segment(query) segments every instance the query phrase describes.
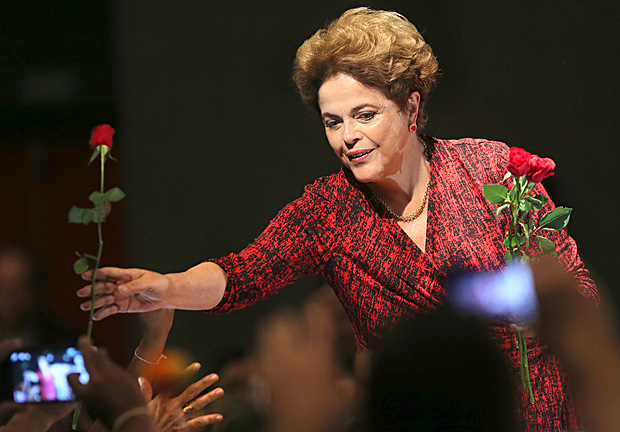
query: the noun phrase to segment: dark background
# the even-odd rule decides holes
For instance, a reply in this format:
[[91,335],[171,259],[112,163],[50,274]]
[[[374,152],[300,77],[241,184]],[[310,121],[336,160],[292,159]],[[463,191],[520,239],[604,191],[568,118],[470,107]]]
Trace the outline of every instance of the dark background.
[[[41,1],[17,2],[3,9],[0,81],[0,176],[6,204],[1,212],[3,239],[25,243],[49,263],[48,303],[55,314],[77,326],[85,326],[86,316],[79,312],[73,293],[82,283],[71,271],[74,250],[96,246],[95,229],[67,225],[63,219],[71,205],[81,205],[98,181],[97,168],[84,169],[91,152],[86,145],[91,126],[110,122],[116,129],[114,154],[118,159],[107,184],[124,188],[128,198],[114,210],[106,227],[105,264],[148,268],[162,272],[181,271],[208,258],[240,250],[258,234],[281,207],[301,194],[304,185],[339,168],[327,144],[320,123],[300,103],[289,75],[296,48],[329,20],[359,3],[347,1],[135,1],[127,2]],[[574,208],[569,230],[598,283],[606,287],[616,302],[615,258],[618,176],[616,172],[620,53],[619,5],[609,2],[545,1],[537,2],[368,1],[365,5],[396,10],[411,19],[434,49],[442,69],[438,87],[430,97],[428,133],[442,138],[481,137],[500,140],[556,160],[557,171],[545,184],[557,204]],[[212,360],[220,350],[251,340],[251,328],[266,312],[287,302],[299,302],[318,281],[309,277],[267,302],[224,317],[203,315],[199,312],[178,312],[170,343],[189,349],[194,357]],[[96,325],[95,338],[110,346],[121,360],[136,341],[123,330],[135,327],[133,318],[117,318]]]

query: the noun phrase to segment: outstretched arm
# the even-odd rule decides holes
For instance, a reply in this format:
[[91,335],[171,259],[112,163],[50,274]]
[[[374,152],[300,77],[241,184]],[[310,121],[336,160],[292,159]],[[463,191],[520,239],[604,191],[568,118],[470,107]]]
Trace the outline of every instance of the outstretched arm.
[[[216,306],[223,297],[227,282],[227,275],[221,267],[214,263],[204,262],[181,273],[162,274],[142,269],[124,269],[112,267],[100,269],[97,273],[94,288],[96,298],[94,320],[100,320],[114,314],[121,313],[147,312],[163,308],[168,308],[192,310],[207,310]],[[77,291],[78,297],[89,298],[91,294],[92,283]],[[82,310],[90,310],[90,300],[81,304]],[[92,282],[92,271],[84,273],[83,278]]]

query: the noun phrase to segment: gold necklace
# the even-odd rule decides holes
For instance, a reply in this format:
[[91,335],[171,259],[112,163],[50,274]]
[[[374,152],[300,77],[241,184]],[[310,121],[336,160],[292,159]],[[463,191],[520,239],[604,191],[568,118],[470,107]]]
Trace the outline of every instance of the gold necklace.
[[372,194],[384,207],[389,214],[394,218],[399,221],[404,222],[411,222],[418,218],[421,215],[428,200],[429,191],[430,183],[430,177],[426,186],[425,194],[422,201],[418,208],[411,214],[407,216],[403,216],[399,215],[392,210],[376,193],[369,188]]

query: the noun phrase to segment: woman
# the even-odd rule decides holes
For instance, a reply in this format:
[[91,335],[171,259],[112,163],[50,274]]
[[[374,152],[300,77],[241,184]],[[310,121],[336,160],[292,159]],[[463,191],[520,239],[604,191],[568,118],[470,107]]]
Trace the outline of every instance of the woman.
[[[507,147],[501,143],[477,139],[441,140],[417,134],[426,122],[425,103],[435,82],[438,65],[431,49],[412,24],[399,14],[362,8],[350,10],[324,30],[320,30],[298,49],[293,75],[304,102],[318,110],[330,145],[344,166],[340,172],[308,185],[302,197],[286,206],[254,242],[238,254],[207,261],[182,273],[165,275],[138,269],[105,268],[98,272],[96,320],[116,313],[149,311],[162,308],[201,310],[223,313],[240,308],[276,293],[281,287],[308,273],[321,274],[335,291],[350,317],[359,348],[366,349],[383,331],[391,329],[403,317],[436,309],[442,302],[445,276],[456,269],[489,270],[503,267],[504,248],[502,238],[507,218],[496,219],[495,206],[484,199],[481,185],[501,182],[507,167]],[[531,342],[530,365],[537,404],[529,406],[525,397],[521,400],[523,425],[534,430],[567,429],[578,427],[573,405],[556,362],[543,347]],[[549,235],[558,246],[561,261],[573,272],[585,294],[597,298],[596,289],[576,252],[575,242],[564,231]],[[507,326],[497,326],[494,335],[507,354],[517,377],[518,369],[513,333]],[[91,286],[78,290],[78,296],[87,297]],[[547,195],[540,185],[536,193]],[[550,200],[545,211],[554,206]]]

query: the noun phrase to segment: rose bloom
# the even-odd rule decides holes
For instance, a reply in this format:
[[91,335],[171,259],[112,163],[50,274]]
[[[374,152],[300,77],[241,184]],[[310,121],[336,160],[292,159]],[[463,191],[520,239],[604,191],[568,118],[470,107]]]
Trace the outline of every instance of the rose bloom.
[[554,172],[556,164],[552,159],[548,158],[541,158],[537,155],[533,155],[530,160],[530,169],[527,175],[527,179],[532,182],[537,183],[541,182],[545,178],[552,176]]
[[94,151],[98,146],[103,145],[107,146],[111,151],[113,144],[112,137],[116,131],[108,124],[105,124],[94,127],[91,132],[91,138],[89,142],[90,146]]
[[508,168],[509,172],[515,176],[515,177],[519,177],[528,174],[530,171],[530,164],[531,154],[525,150],[521,148],[515,147],[511,147],[509,155]]

